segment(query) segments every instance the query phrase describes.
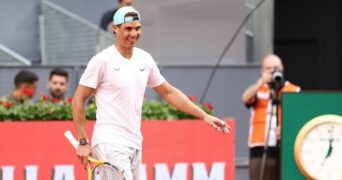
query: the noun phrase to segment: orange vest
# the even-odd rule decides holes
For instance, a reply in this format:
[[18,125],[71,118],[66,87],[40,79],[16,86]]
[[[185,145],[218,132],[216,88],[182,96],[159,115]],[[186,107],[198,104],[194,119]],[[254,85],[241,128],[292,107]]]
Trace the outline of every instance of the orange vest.
[[[249,134],[249,147],[262,146],[266,145],[265,144],[267,134],[266,133],[268,130],[269,115],[271,110],[272,104],[270,96],[270,90],[267,84],[265,84],[258,90],[255,102],[252,106],[251,109],[250,127]],[[300,87],[293,84],[287,81],[286,81],[284,86],[283,87],[280,91],[280,93],[285,92],[298,92],[300,91]],[[281,124],[281,110],[280,103],[278,106],[278,112],[277,125],[280,126]],[[274,133],[272,133],[270,138],[276,138]]]

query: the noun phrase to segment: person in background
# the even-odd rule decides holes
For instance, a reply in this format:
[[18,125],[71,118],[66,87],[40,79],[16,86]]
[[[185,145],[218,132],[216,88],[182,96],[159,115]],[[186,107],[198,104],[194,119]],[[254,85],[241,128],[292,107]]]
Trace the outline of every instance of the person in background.
[[120,8],[126,6],[132,6],[133,2],[133,0],[118,0],[118,8],[117,8],[110,10],[106,11],[102,16],[100,22],[100,28],[104,30],[105,31],[112,32],[113,17],[116,11]]
[[21,70],[15,75],[14,82],[14,89],[9,94],[2,97],[2,101],[10,102],[14,105],[18,105],[30,100],[35,94],[37,88],[39,84],[39,79],[37,75],[33,72],[28,70]]
[[63,103],[65,98],[65,93],[67,92],[68,88],[68,72],[63,69],[59,68],[55,68],[53,69],[52,69],[49,76],[49,80],[47,84],[47,88],[49,92],[49,94],[47,97],[43,97],[46,99],[52,102],[57,103]]
[[[146,87],[151,87],[167,102],[182,111],[203,120],[207,124],[217,131],[225,133],[229,133],[229,126],[223,121],[215,117],[208,114],[202,110],[191,101],[180,90],[169,84],[161,74],[152,56],[147,52],[139,48],[135,47],[139,39],[142,32],[139,13],[132,6],[126,6],[121,8],[115,13],[112,28],[116,37],[115,43],[100,52],[91,59],[80,79],[80,81],[73,98],[72,104],[73,120],[76,131],[77,137],[79,143],[76,152],[82,164],[87,165],[90,152],[98,159],[114,164],[124,172],[125,180],[139,180],[142,151],[141,114],[143,101]],[[86,130],[86,122],[84,106],[86,100],[94,94],[97,108],[96,117],[96,122],[92,136],[92,142],[90,147]]]
[[[260,71],[261,75],[254,84],[250,85],[244,92],[242,96],[242,101],[251,111],[249,137],[248,143],[250,151],[249,168],[250,180],[259,180],[261,172],[264,180],[273,180],[280,179],[279,174],[279,154],[281,121],[280,102],[281,93],[286,92],[300,92],[300,87],[284,79],[283,73],[284,69],[281,59],[277,55],[269,54],[263,59]],[[262,173],[262,167],[264,170]]]

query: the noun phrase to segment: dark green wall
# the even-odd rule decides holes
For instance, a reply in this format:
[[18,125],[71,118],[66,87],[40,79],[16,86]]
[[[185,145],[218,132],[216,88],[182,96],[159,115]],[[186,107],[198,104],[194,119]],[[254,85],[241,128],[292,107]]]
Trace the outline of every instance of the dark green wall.
[[299,171],[295,163],[294,156],[294,143],[298,133],[305,123],[318,116],[326,114],[331,114],[342,115],[342,110],[341,106],[342,102],[342,93],[313,92],[309,92],[303,93],[287,93],[283,94],[282,99],[282,134],[281,157],[281,179],[286,180],[300,180],[305,179]]

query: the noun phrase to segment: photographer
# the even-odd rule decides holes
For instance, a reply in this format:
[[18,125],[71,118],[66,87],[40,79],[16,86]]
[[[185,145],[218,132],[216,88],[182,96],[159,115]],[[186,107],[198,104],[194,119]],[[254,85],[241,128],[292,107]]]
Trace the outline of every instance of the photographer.
[[261,76],[257,81],[257,82],[248,87],[244,92],[242,96],[242,101],[251,111],[249,137],[248,143],[250,150],[249,168],[250,180],[257,180],[262,179],[265,180],[273,180],[280,179],[279,174],[279,145],[281,124],[280,99],[280,94],[283,92],[300,92],[300,87],[289,82],[284,79],[283,72],[284,69],[281,60],[277,55],[272,54],[266,56],[263,60],[261,67]]

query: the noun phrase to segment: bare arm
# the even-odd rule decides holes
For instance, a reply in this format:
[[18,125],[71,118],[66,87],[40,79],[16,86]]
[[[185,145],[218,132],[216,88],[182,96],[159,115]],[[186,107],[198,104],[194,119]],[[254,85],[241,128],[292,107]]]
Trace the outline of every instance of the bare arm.
[[244,92],[242,96],[242,101],[246,104],[252,104],[255,100],[255,98],[259,88],[263,85],[263,83],[262,79],[257,79],[259,80],[255,83],[249,86]]
[[[94,89],[80,85],[77,88],[73,98],[72,105],[73,122],[76,130],[77,137],[78,139],[83,138],[88,138],[86,131],[86,121],[84,105],[85,101],[96,91]],[[86,165],[87,163],[88,158],[90,154],[90,148],[89,144],[87,145],[79,145],[76,152],[77,156],[81,159],[82,164]]]
[[166,80],[164,83],[157,87],[153,88],[163,99],[176,108],[184,112],[192,115],[196,117],[204,120],[207,124],[211,126],[218,131],[221,131],[225,133],[228,133],[230,128],[225,122],[217,118],[206,113],[201,109],[197,106],[186,96],[178,89],[169,84]]
[[271,72],[266,71],[262,73],[260,78],[257,81],[257,82],[249,86],[244,92],[242,96],[242,101],[246,104],[252,104],[255,100],[256,95],[258,91],[258,90],[262,85],[271,81]]

